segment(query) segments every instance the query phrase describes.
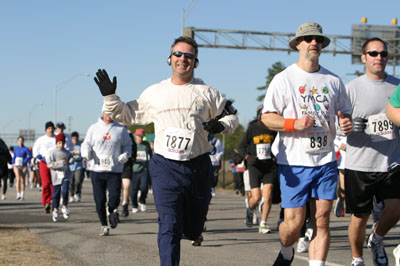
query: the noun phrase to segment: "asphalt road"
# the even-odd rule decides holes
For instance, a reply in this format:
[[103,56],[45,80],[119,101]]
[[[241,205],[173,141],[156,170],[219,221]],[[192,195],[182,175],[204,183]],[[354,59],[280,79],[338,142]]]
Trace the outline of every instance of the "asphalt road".
[[[100,226],[95,210],[90,181],[85,179],[81,203],[70,203],[71,217],[66,221],[62,217],[58,223],[53,222],[50,215],[44,213],[41,203],[41,193],[37,190],[27,189],[25,201],[16,201],[14,188],[9,189],[7,201],[0,201],[0,224],[5,224],[26,227],[33,233],[38,235],[41,244],[57,251],[68,265],[152,265],[159,265],[157,241],[157,215],[153,202],[153,197],[149,193],[148,202],[148,211],[141,213],[131,214],[127,218],[121,217],[121,222],[116,229],[112,229],[110,236],[104,237],[99,236]],[[279,213],[279,205],[273,205],[269,219],[269,223],[274,229],[272,233],[264,235],[258,233],[258,226],[247,228],[244,223],[245,207],[244,198],[236,195],[230,191],[217,191],[217,196],[213,198],[206,225],[208,230],[204,233],[204,241],[201,247],[192,247],[190,241],[183,240],[181,247],[181,265],[188,266],[197,266],[201,265],[214,266],[272,265],[280,249],[279,237],[276,229]],[[347,227],[349,220],[349,216],[337,218],[332,213],[331,230],[332,238],[326,266],[351,265],[351,257],[350,248],[347,237]],[[400,229],[397,225],[385,238],[386,251],[389,258],[390,265],[395,265],[392,251],[400,241]],[[308,265],[308,255],[303,253],[297,253],[292,265]],[[371,252],[364,247],[364,257],[367,265],[372,265]]]

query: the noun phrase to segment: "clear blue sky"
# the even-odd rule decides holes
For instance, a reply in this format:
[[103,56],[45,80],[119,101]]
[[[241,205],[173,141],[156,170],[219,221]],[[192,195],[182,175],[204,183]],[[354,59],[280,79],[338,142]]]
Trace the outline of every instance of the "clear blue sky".
[[[57,97],[57,120],[68,124],[67,117],[72,116],[72,129],[84,134],[88,128],[101,114],[102,98],[93,80],[97,68],[105,68],[110,74],[118,77],[117,94],[125,101],[136,99],[146,87],[169,77],[171,72],[166,62],[172,40],[181,35],[182,24],[181,19],[182,9],[190,6],[191,0],[161,1],[117,0],[113,1],[93,0],[2,0],[0,4],[0,56],[1,90],[0,105],[3,112],[0,121],[0,133],[18,133],[19,129],[27,129],[31,113],[31,128],[41,135],[46,121],[54,120],[54,91],[58,86]],[[295,32],[298,25],[308,21],[316,21],[321,24],[326,34],[351,35],[351,24],[359,24],[361,17],[366,16],[370,25],[390,25],[390,20],[399,15],[400,1],[362,1],[358,0],[344,1],[276,1],[254,0],[247,1],[225,0],[198,0],[185,21],[185,25],[201,28],[279,32]],[[299,54],[292,53],[223,49],[199,48],[200,65],[195,74],[235,101],[241,123],[245,125],[254,118],[259,92],[256,88],[265,84],[267,70],[274,62],[281,61],[287,66],[295,62]],[[320,64],[339,75],[346,84],[355,77],[348,74],[364,68],[360,65],[351,65],[350,56],[322,54]],[[387,72],[393,73],[391,66]],[[89,78],[85,76],[86,72],[90,74]]]

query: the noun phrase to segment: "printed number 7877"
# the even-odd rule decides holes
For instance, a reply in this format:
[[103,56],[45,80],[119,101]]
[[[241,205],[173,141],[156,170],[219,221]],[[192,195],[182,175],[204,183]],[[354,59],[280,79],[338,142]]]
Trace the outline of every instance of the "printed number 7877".
[[[180,137],[168,135],[166,135],[167,139],[167,147],[169,147],[181,149],[181,146],[184,140],[186,140],[186,145],[184,146],[184,150],[186,150],[191,139],[189,138]],[[179,142],[178,146],[177,143],[177,142]]]

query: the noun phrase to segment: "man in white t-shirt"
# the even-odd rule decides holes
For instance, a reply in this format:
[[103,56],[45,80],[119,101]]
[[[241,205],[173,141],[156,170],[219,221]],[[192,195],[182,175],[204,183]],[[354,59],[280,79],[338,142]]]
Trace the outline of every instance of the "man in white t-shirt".
[[284,219],[279,228],[281,243],[281,250],[274,265],[291,265],[294,257],[293,245],[297,240],[306,215],[306,204],[309,200],[311,204],[311,215],[313,222],[314,235],[309,247],[309,265],[325,265],[330,240],[329,227],[329,219],[333,201],[336,197],[337,175],[337,166],[333,142],[335,135],[335,120],[337,115],[342,131],[346,134],[350,133],[352,128],[350,115],[351,111],[350,103],[341,79],[318,64],[322,48],[328,46],[330,41],[322,32],[322,27],[314,22],[308,22],[299,26],[293,39],[288,43],[291,48],[299,51],[299,59],[297,63],[290,66],[275,76],[268,88],[264,103],[262,121],[269,129],[280,132],[273,144],[272,151],[277,159],[282,201],[282,207],[285,208]]
[[53,122],[49,121],[45,125],[46,134],[40,137],[35,141],[32,152],[34,157],[39,160],[39,168],[42,186],[42,203],[45,209],[45,213],[50,213],[51,208],[51,204],[52,194],[53,189],[50,170],[47,166],[47,159],[48,153],[51,148],[56,147],[55,137],[54,132],[54,126]]

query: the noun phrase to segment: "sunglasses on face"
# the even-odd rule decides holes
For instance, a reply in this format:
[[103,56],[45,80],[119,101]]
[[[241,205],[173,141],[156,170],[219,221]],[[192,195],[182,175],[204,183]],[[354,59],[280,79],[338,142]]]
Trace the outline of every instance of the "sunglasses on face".
[[304,36],[303,39],[305,42],[310,43],[315,39],[318,44],[322,44],[324,40],[324,37],[320,36],[308,35],[310,36]]
[[184,53],[180,51],[175,51],[177,52],[173,52],[172,54],[177,57],[181,57],[183,55],[186,57],[184,58],[191,59],[195,58],[194,54],[190,53]]
[[381,55],[382,58],[383,56],[383,58],[388,56],[388,52],[384,51],[379,52],[377,51],[370,51],[365,53],[368,54],[372,57],[378,57],[376,56]]

